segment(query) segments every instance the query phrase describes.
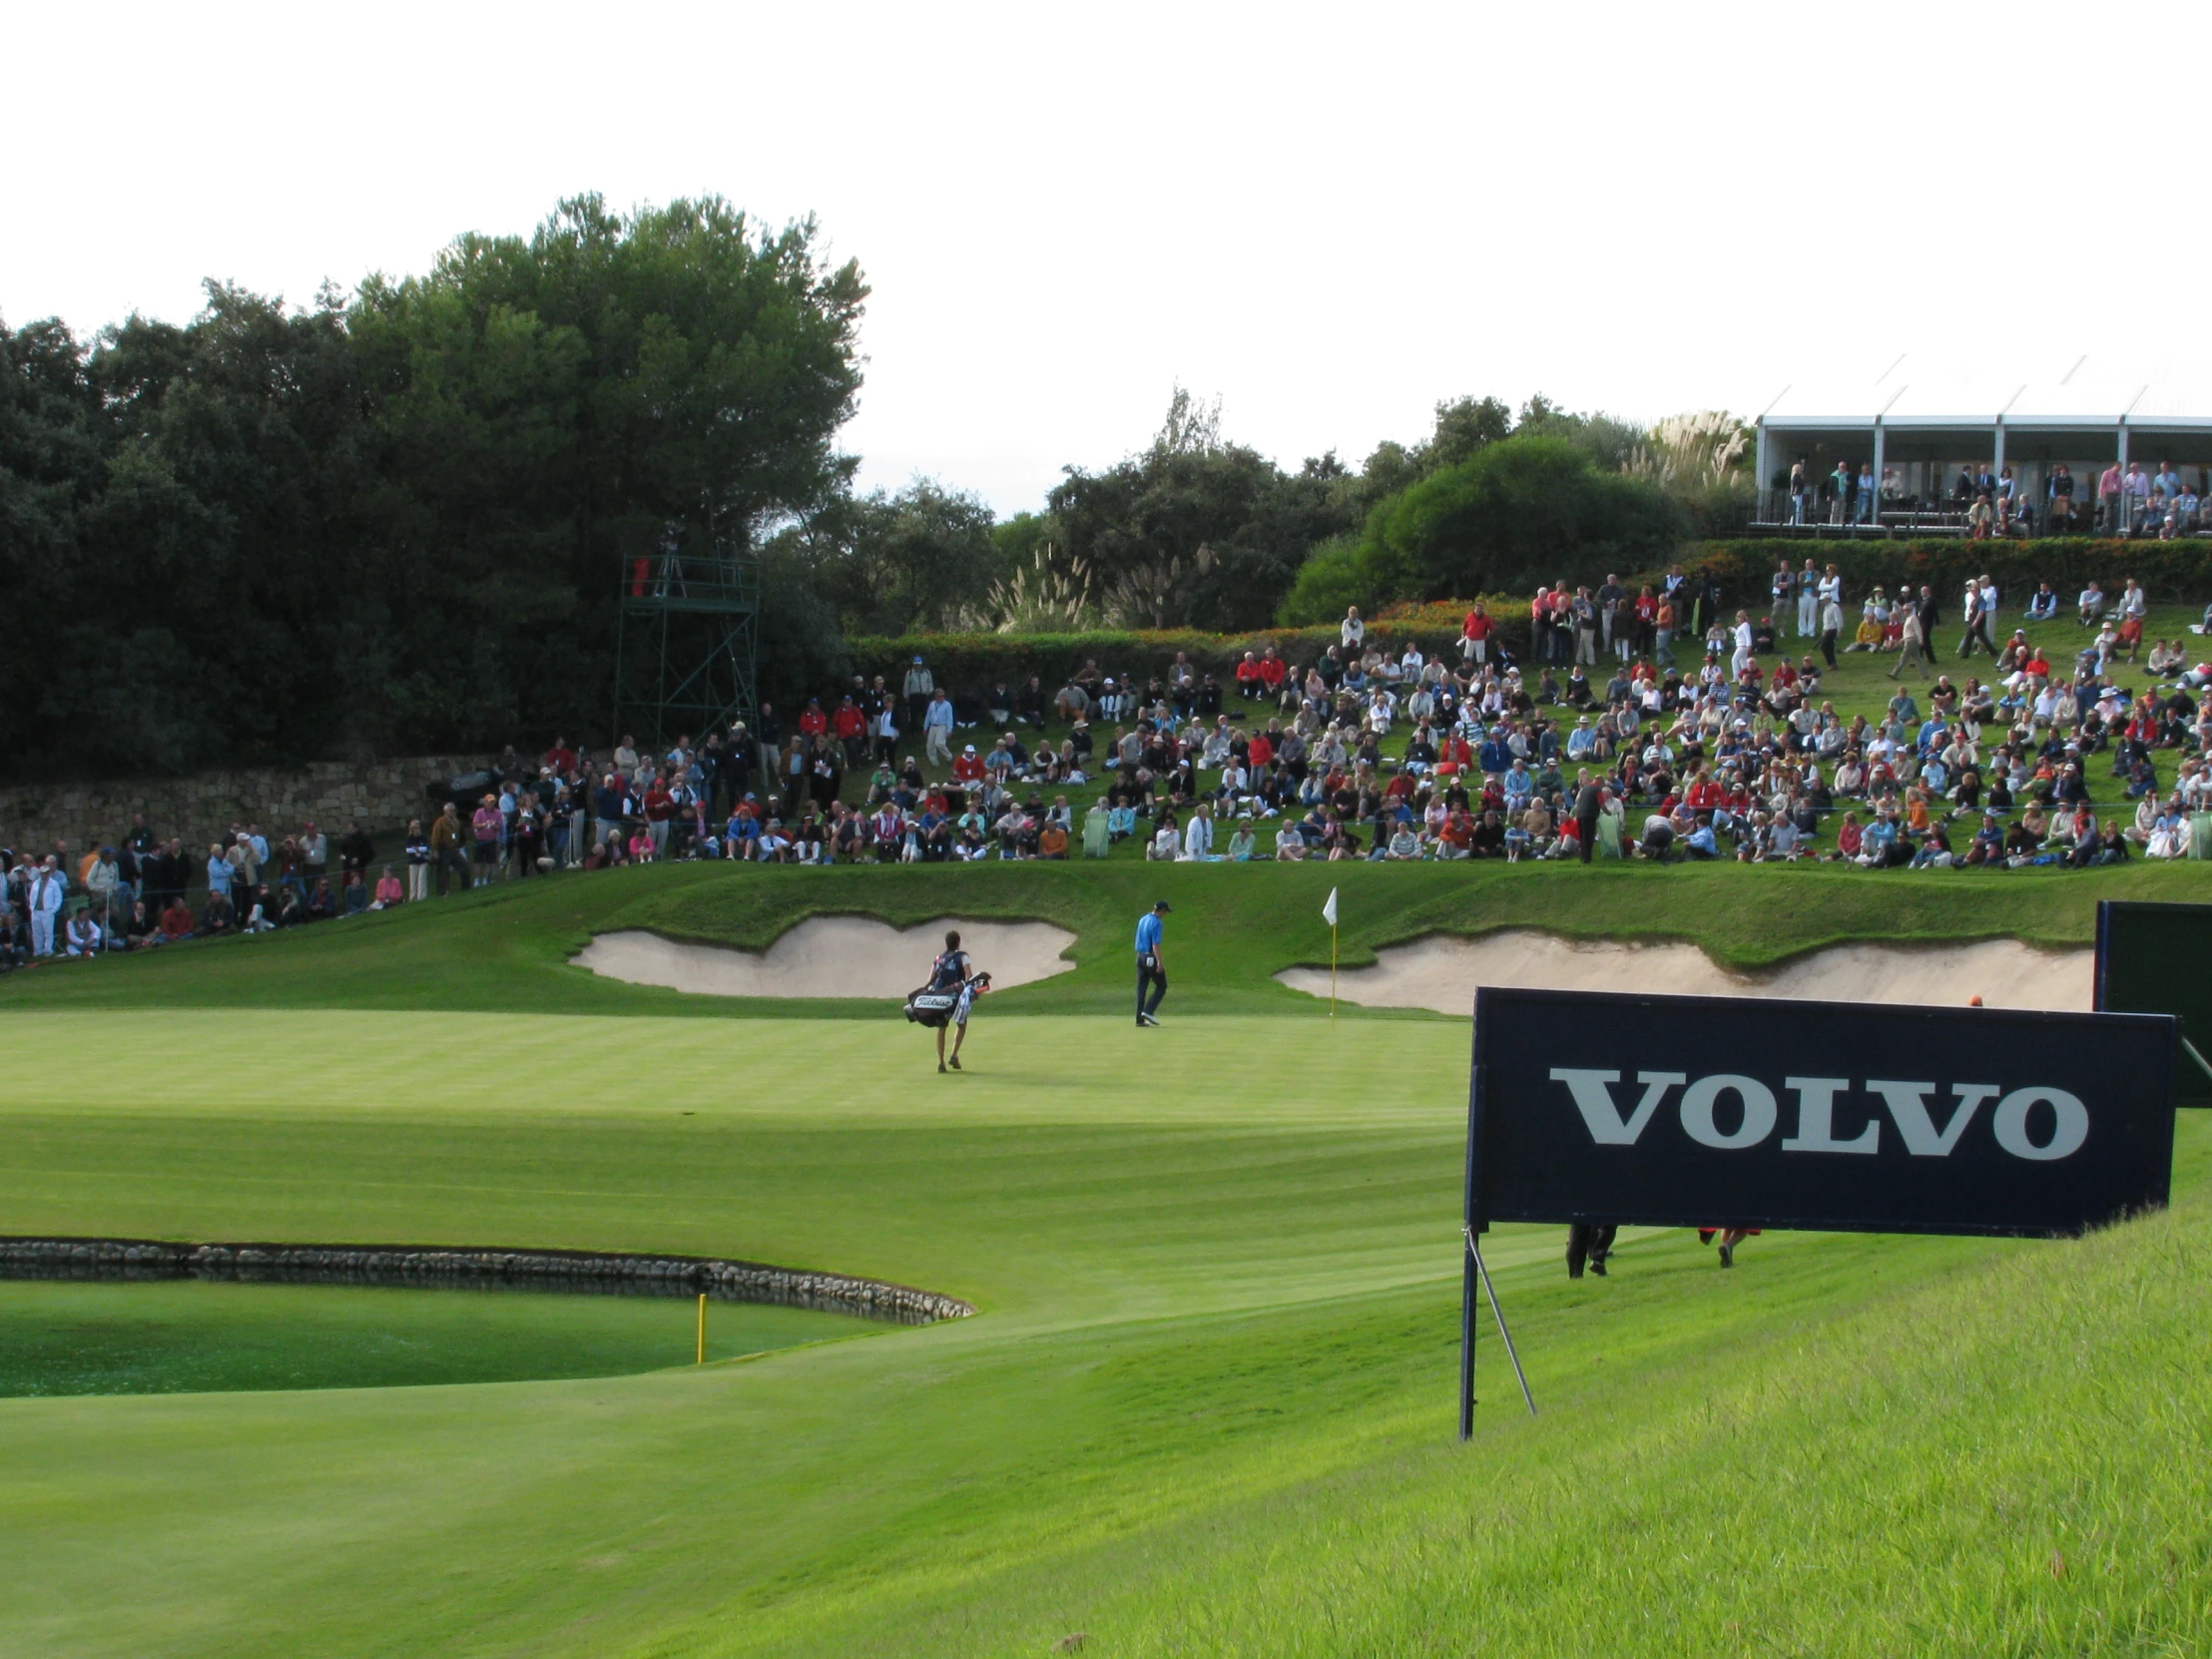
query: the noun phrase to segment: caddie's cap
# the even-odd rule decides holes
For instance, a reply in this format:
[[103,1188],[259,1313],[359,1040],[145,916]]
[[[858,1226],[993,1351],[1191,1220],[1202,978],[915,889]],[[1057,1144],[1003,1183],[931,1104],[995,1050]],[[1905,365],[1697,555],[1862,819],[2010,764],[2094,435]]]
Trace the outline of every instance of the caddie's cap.
[[1171,911],[1172,907],[1165,899],[1156,902],[1153,907],[1156,912],[1166,912]]

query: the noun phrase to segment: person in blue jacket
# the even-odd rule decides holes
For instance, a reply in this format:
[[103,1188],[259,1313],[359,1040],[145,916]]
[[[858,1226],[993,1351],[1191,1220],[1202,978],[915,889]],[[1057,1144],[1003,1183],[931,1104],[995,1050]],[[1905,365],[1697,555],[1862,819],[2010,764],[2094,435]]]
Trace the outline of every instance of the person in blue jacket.
[[1137,995],[1136,1022],[1139,1027],[1157,1026],[1156,1009],[1169,988],[1161,951],[1164,928],[1163,918],[1172,908],[1166,900],[1160,900],[1138,922],[1135,938],[1137,973]]

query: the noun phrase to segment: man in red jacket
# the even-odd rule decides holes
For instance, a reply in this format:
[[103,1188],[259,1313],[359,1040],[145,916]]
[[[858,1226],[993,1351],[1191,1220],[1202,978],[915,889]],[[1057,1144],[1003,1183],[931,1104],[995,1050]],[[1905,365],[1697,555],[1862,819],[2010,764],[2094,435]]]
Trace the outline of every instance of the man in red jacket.
[[665,776],[657,773],[646,793],[642,805],[656,859],[666,856],[669,828],[676,812],[676,803]]

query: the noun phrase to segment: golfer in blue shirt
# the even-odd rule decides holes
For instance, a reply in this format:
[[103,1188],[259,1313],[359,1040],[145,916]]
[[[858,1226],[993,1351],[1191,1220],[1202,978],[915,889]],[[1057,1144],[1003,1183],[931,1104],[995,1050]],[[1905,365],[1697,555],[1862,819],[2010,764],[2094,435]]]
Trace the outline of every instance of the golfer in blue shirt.
[[1137,995],[1136,1022],[1139,1027],[1158,1026],[1155,1010],[1167,992],[1168,982],[1161,955],[1164,924],[1162,918],[1172,907],[1162,899],[1137,924],[1135,943],[1137,971]]

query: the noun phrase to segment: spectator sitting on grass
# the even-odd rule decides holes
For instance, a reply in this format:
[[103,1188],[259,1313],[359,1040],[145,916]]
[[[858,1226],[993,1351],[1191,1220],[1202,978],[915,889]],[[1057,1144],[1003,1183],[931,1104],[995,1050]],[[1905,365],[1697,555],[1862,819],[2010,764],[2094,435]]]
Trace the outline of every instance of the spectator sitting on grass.
[[172,942],[193,937],[195,932],[194,919],[181,893],[172,896],[161,917],[159,930],[163,940]]

